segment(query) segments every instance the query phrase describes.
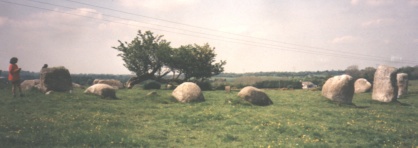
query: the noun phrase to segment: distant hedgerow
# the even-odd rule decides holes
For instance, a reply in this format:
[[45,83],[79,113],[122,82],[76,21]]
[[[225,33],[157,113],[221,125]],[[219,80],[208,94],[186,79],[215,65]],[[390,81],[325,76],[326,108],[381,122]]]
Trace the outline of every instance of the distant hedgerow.
[[264,81],[258,82],[254,84],[254,87],[261,88],[286,88],[301,89],[301,87],[302,87],[300,82],[295,80],[268,80]]
[[212,86],[211,83],[207,81],[202,81],[204,82],[196,82],[196,83],[200,88],[202,91],[211,90],[212,90]]
[[159,82],[155,81],[148,81],[144,83],[143,88],[143,89],[147,90],[152,89],[160,89],[161,88],[161,84]]

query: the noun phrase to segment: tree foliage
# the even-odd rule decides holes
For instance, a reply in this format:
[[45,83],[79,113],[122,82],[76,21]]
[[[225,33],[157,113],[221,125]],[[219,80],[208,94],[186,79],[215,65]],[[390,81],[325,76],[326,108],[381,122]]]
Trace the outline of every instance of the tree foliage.
[[360,71],[360,77],[365,79],[371,83],[375,82],[374,81],[374,75],[376,71],[376,68],[372,67],[366,67],[366,68]]
[[117,55],[121,57],[125,63],[124,66],[134,73],[138,76],[128,80],[128,87],[132,87],[130,83],[134,85],[148,79],[153,79],[159,81],[163,81],[162,78],[171,72],[173,73],[173,79],[182,77],[184,82],[193,78],[196,80],[203,80],[212,76],[219,74],[224,71],[223,66],[227,63],[223,61],[214,64],[216,55],[213,48],[212,48],[207,44],[200,46],[196,44],[182,46],[176,49],[171,48],[170,43],[163,39],[162,40],[162,35],[153,36],[155,35],[150,31],[143,33],[139,29],[137,37],[129,43],[119,41],[120,45],[113,48],[121,52]]
[[219,63],[215,63],[215,59],[216,55],[213,47],[212,49],[208,43],[202,46],[195,44],[193,45],[185,45],[173,50],[173,53],[171,57],[171,61],[167,64],[172,68],[174,75],[177,71],[177,78],[183,74],[183,80],[185,81],[189,80],[193,78],[197,80],[203,81],[204,79],[209,78],[215,75],[217,75],[224,71],[223,66],[227,63],[221,60]]
[[161,39],[164,36],[160,35],[155,36],[151,31],[147,31],[143,34],[139,29],[138,34],[131,43],[123,42],[119,41],[120,45],[117,47],[112,47],[121,52],[117,55],[121,57],[125,63],[124,66],[129,70],[137,75],[138,77],[146,75],[149,76],[154,76],[157,72],[161,72],[162,69],[165,64],[163,59],[169,57],[170,52],[171,50],[170,43],[165,40]]
[[372,67],[366,67],[365,69],[359,70],[359,69],[357,65],[351,65],[350,67],[349,65],[345,71],[345,73],[353,77],[354,81],[355,80],[359,78],[363,78],[370,82],[371,83],[373,83],[374,79],[374,75],[376,71],[376,69]]
[[161,84],[159,82],[152,80],[148,80],[150,81],[146,81],[143,86],[143,89],[147,90],[154,89],[161,89]]
[[360,78],[360,71],[357,65],[351,65],[350,67],[349,65],[345,71],[345,73],[351,76],[355,80],[359,78]]
[[414,80],[414,79],[418,79],[418,65],[413,67],[409,66],[408,66],[400,68],[398,72],[407,73],[409,78],[409,79]]

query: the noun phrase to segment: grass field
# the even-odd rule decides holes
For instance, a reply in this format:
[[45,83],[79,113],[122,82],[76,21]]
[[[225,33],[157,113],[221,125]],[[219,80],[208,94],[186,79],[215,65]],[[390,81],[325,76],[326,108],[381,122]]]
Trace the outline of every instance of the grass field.
[[355,95],[353,102],[356,106],[341,105],[330,102],[321,96],[319,91],[289,90],[265,90],[275,104],[267,107],[254,106],[242,101],[236,96],[237,92],[227,93],[223,91],[204,91],[206,101],[202,103],[183,104],[175,102],[170,96],[171,90],[156,90],[158,96],[145,96],[151,91],[138,89],[126,90],[120,90],[116,93],[121,100],[105,100],[93,95],[84,95],[82,90],[75,90],[72,94],[66,93],[54,93],[50,95],[45,95],[35,91],[27,92],[25,97],[11,98],[10,89],[0,89],[0,139],[1,147],[418,147],[418,81],[414,81],[410,87],[410,95],[398,101],[402,103],[381,103],[372,101],[370,93]]

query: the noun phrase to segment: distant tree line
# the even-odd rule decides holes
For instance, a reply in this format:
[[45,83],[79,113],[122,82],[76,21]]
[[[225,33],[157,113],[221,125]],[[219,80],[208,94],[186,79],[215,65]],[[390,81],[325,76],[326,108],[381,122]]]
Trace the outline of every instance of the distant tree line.
[[370,82],[371,83],[373,83],[374,79],[374,73],[376,72],[376,68],[372,67],[366,67],[365,69],[359,70],[358,66],[356,65],[351,65],[350,67],[349,65],[345,71],[345,74],[347,74],[353,77],[354,79],[363,78]]
[[[21,79],[24,80],[35,79],[39,79],[40,75],[40,73],[38,72],[22,71],[21,70],[20,75]],[[8,71],[0,71],[0,76],[7,78],[8,76]]]
[[[374,76],[376,69],[373,67],[367,67],[360,70],[357,66],[353,65],[344,70],[318,71],[291,72],[264,72],[242,73],[222,73],[214,77],[215,79],[222,78],[254,77],[283,77],[292,78],[288,81],[275,81],[267,80],[264,82],[260,82],[256,85],[265,88],[284,87],[288,87],[299,88],[299,80],[306,81],[310,81],[317,85],[322,86],[327,79],[332,76],[344,74],[348,74],[355,78],[366,78],[369,82],[373,82]],[[94,79],[115,79],[120,81],[124,83],[128,81],[133,75],[125,75],[103,74],[71,74],[72,80],[74,82],[86,86],[91,85]],[[418,80],[418,65],[413,67],[409,66],[399,68],[398,71],[399,72],[407,73],[410,80]],[[40,72],[21,71],[21,80],[39,79],[40,75]],[[7,79],[8,75],[8,71],[0,71],[0,76],[1,76]],[[167,78],[171,78],[174,76],[169,74],[164,77]],[[219,90],[223,88],[223,86],[219,86]],[[202,85],[208,85],[210,84],[202,83]]]
[[[376,72],[376,68],[372,67],[366,67],[365,69],[359,70],[358,66],[356,65],[352,65],[346,68],[345,73],[350,75],[351,76],[355,79],[360,78],[364,78],[368,80],[369,82],[373,83],[374,79],[374,73]],[[398,69],[398,73],[407,73],[408,75],[408,79],[410,80],[414,80],[418,79],[418,65],[413,67],[410,66],[402,67]]]
[[[321,87],[325,82],[329,78],[333,76],[338,75],[347,74],[353,77],[354,79],[363,78],[367,79],[369,82],[373,83],[374,79],[374,75],[377,69],[373,67],[367,67],[363,69],[359,69],[357,65],[351,65],[344,70],[318,71],[289,72],[263,72],[241,73],[223,73],[219,75],[214,77],[215,79],[226,78],[232,78],[243,77],[247,78],[256,77],[278,77],[287,78],[284,80],[266,80],[257,82],[250,84],[259,88],[293,88],[297,89],[301,87],[300,85],[300,81],[309,81]],[[407,73],[410,80],[418,80],[418,66],[410,67],[412,66],[405,66],[407,67],[402,67],[398,69],[398,73]],[[222,85],[217,89],[222,89]],[[236,87],[240,87],[239,83]]]
[[400,68],[399,71],[400,72],[407,73],[410,80],[417,80],[418,78],[418,64],[417,66],[411,67],[409,66]]
[[345,71],[341,70],[328,70],[324,71],[312,71],[292,72],[259,72],[239,73],[222,73],[214,77],[232,77],[230,78],[236,77],[253,76],[258,77],[262,76],[285,77],[316,77],[324,77],[336,75],[340,75],[345,73]]
[[96,79],[113,79],[121,81],[123,83],[129,80],[132,76],[133,75],[123,75],[105,74],[71,74],[72,80],[73,82],[81,85],[88,86],[92,84],[95,78]]
[[297,89],[301,89],[302,87],[301,82],[296,80],[265,80],[267,81],[263,81],[255,83],[253,86],[259,88],[280,88]]
[[[254,76],[258,77],[263,76],[287,77],[302,78],[308,78],[329,77],[337,75],[347,74],[351,76],[356,79],[357,78],[364,78],[371,82],[373,82],[374,74],[376,70],[376,68],[372,67],[367,67],[363,69],[360,70],[357,65],[353,65],[348,67],[347,66],[346,70],[333,70],[317,71],[313,71],[291,72],[260,72],[238,73],[222,73],[214,77],[230,78],[239,77],[250,76]],[[409,77],[410,80],[414,80],[418,79],[418,65],[413,67],[409,66],[399,68],[397,72],[407,73]]]
[[[81,85],[88,86],[92,84],[95,78],[96,79],[114,79],[118,80],[122,82],[125,82],[131,77],[133,76],[129,75],[123,75],[105,74],[71,74],[71,77],[73,82]],[[40,74],[39,72],[21,71],[20,75],[22,80],[27,80],[38,79],[40,78]],[[4,72],[0,73],[0,76],[7,78],[8,76],[8,71],[2,71]]]

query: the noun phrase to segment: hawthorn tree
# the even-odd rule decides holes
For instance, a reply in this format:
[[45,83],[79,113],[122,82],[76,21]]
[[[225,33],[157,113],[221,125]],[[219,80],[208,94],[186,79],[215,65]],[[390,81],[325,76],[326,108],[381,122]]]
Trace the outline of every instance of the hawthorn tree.
[[143,34],[139,29],[137,36],[130,43],[118,41],[121,44],[118,46],[113,48],[121,52],[117,55],[121,57],[125,63],[124,65],[127,69],[136,74],[136,77],[132,77],[127,84],[129,89],[136,84],[149,79],[159,80],[170,72],[170,70],[163,71],[165,65],[166,59],[170,57],[171,50],[170,43],[162,39],[162,35],[153,36],[155,35],[151,31],[147,31]]
[[202,46],[196,44],[192,45],[184,45],[176,49],[174,49],[171,57],[171,61],[167,65],[173,70],[173,76],[177,75],[176,79],[183,75],[183,81],[188,81],[192,79],[199,81],[202,81],[215,75],[221,74],[224,70],[223,66],[226,64],[226,61],[222,61],[215,63],[216,54],[215,52],[215,48],[210,47],[207,43]]
[[[217,75],[224,71],[223,66],[227,63],[224,61],[220,61],[219,63],[215,63],[215,59],[216,55],[213,48],[206,44],[202,46],[195,44],[182,46],[176,49],[171,48],[170,43],[163,39],[162,40],[162,35],[153,36],[155,35],[150,31],[143,33],[139,30],[137,35],[131,43],[119,41],[120,45],[113,48],[121,52],[117,55],[121,57],[125,63],[124,66],[137,75],[133,77],[127,82],[127,87],[130,88],[134,85],[146,80],[150,79],[162,82],[178,80],[181,76],[182,77],[181,81],[198,80],[203,80],[212,76]],[[170,73],[171,71],[173,75],[172,80],[166,80],[162,78]]]

